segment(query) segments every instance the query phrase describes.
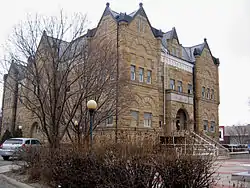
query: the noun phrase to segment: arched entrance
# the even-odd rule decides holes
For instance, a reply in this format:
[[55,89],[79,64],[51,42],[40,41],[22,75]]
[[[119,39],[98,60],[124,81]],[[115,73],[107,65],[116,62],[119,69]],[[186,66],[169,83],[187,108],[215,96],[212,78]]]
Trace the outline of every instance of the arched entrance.
[[39,138],[40,136],[40,131],[39,126],[37,122],[34,122],[31,127],[30,134],[31,139],[32,137],[35,138]]
[[188,129],[187,125],[188,119],[188,115],[186,111],[187,110],[181,109],[180,108],[177,112],[176,119],[176,129],[177,131],[182,130],[186,130]]

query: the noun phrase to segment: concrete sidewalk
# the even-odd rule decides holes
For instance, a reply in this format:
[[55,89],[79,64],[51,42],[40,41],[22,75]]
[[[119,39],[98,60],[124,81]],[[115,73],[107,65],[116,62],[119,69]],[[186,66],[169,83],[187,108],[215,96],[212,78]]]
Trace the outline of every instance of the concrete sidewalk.
[[12,170],[17,170],[21,167],[17,165],[6,165],[4,166],[0,166],[0,174],[11,171]]
[[0,188],[31,188],[33,187],[26,184],[22,183],[12,178],[8,177],[2,173],[10,172],[12,170],[17,170],[22,167],[21,166],[15,165],[3,165],[5,166],[0,166]]
[[26,184],[19,182],[14,179],[8,177],[2,174],[0,174],[0,188],[34,188]]

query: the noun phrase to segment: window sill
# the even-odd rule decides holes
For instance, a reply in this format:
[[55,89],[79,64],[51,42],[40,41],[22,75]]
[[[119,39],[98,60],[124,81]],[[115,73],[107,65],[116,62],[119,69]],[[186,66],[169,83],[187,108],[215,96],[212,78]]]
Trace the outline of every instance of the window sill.
[[109,127],[115,126],[112,124],[107,124],[104,126]]

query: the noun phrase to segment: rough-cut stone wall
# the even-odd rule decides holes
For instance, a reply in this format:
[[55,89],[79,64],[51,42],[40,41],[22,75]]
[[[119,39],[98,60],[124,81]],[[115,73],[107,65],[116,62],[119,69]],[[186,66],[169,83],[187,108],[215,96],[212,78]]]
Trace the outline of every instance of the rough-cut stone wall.
[[2,109],[3,110],[2,119],[2,124],[1,135],[8,129],[10,132],[12,129],[14,118],[14,112],[15,108],[14,107],[15,97],[15,93],[14,93],[17,88],[16,87],[16,83],[15,79],[13,66],[11,66],[10,70],[4,84],[5,88],[4,87],[4,92],[3,96],[4,96],[2,105],[4,105]]
[[[210,54],[208,49],[206,47],[202,52],[201,56],[197,56],[196,59],[196,91],[197,95],[196,97],[197,101],[196,114],[196,120],[198,128],[198,131],[203,131],[203,121],[206,120],[208,121],[208,129],[210,129],[211,123],[211,121],[215,121],[215,133],[208,133],[214,136],[218,136],[219,124],[219,116],[218,112],[219,100],[220,95],[219,94],[219,86],[218,69],[218,65],[215,65]],[[205,87],[205,97],[202,97],[202,87]],[[211,92],[212,88],[214,91],[214,99],[211,99]],[[208,99],[207,97],[207,91],[208,87],[210,90],[210,95]]]
[[[131,23],[127,24],[124,23],[120,25],[119,31],[120,43],[119,48],[122,53],[126,54],[123,62],[127,65],[128,75],[130,78],[130,66],[133,65],[136,67],[136,71],[135,80],[130,81],[132,91],[135,95],[136,102],[129,104],[129,108],[130,108],[127,112],[127,114],[120,118],[123,120],[122,125],[130,126],[131,118],[130,110],[137,111],[139,114],[139,123],[138,127],[144,127],[144,112],[152,113],[152,127],[154,128],[159,127],[159,96],[158,85],[157,68],[159,61],[160,45],[159,40],[155,38],[147,21],[145,17],[138,14]],[[144,77],[143,82],[139,82],[139,68],[144,68]],[[151,83],[147,83],[147,72],[148,70],[152,72],[152,79]],[[141,26],[144,28],[142,30],[138,30],[138,23],[140,18],[143,21]]]
[[[116,47],[117,37],[118,35],[118,41],[119,61],[120,71],[125,71],[128,78],[130,79],[130,66],[133,65],[136,67],[136,73],[135,80],[130,80],[128,86],[131,91],[130,102],[123,105],[127,105],[126,111],[119,115],[118,124],[118,139],[125,140],[123,139],[140,140],[146,137],[152,137],[155,139],[164,132],[169,134],[176,129],[175,124],[178,110],[183,109],[188,117],[188,129],[192,129],[195,121],[199,131],[203,131],[203,120],[208,120],[210,128],[211,121],[216,121],[216,129],[215,133],[218,133],[218,124],[219,120],[218,116],[219,94],[219,81],[218,66],[214,64],[208,49],[205,48],[201,56],[196,58],[195,68],[196,74],[196,90],[197,94],[196,99],[196,120],[194,117],[193,103],[166,99],[169,94],[174,94],[188,97],[191,101],[193,94],[187,94],[188,84],[194,86],[193,81],[193,75],[191,72],[177,68],[171,65],[166,65],[165,72],[165,88],[163,88],[163,64],[161,61],[161,39],[155,37],[146,18],[139,14],[129,24],[125,22],[120,22],[117,31],[117,23],[111,15],[104,16],[99,23],[95,36],[88,41],[93,42],[101,42],[105,40],[113,41],[109,43]],[[22,105],[18,105],[17,121],[23,128],[24,136],[34,136],[38,137],[42,134],[34,128],[34,124],[40,122],[34,118],[34,114],[24,109]],[[115,139],[115,119],[112,127],[95,130],[95,140],[111,140]],[[175,79],[175,91],[166,91],[165,119],[167,125],[163,125],[164,110],[163,93],[163,89],[170,89],[170,79]],[[206,88],[214,89],[215,100],[207,99],[202,99],[201,92],[203,86]],[[182,50],[176,39],[168,40],[168,47],[171,52],[173,47],[178,50],[177,57],[181,57]],[[144,112],[152,113],[152,127],[144,127]],[[131,126],[131,110],[139,113],[139,124]],[[11,116],[12,110],[5,107],[3,114],[3,123]],[[139,82],[139,68],[144,68],[144,78],[143,82]],[[146,83],[148,70],[152,71],[152,80],[150,84]],[[177,80],[182,81],[182,93],[177,93]],[[140,26],[140,30],[138,23],[141,19]],[[161,128],[159,121],[161,121]]]

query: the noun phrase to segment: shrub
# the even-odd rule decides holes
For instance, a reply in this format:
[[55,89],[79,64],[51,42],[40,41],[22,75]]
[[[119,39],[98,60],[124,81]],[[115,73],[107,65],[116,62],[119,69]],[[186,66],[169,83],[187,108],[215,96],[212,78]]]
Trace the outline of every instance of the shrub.
[[69,187],[73,188],[77,187],[100,188],[112,187],[119,188],[154,188],[165,187],[192,188],[190,187],[202,188],[211,186],[214,182],[213,176],[215,172],[212,166],[214,161],[209,157],[202,157],[185,155],[180,157],[174,154],[170,154],[168,151],[160,150],[156,147],[135,146],[127,144],[121,144],[117,145],[106,145],[95,147],[92,151],[84,150],[79,151],[73,148],[61,148],[53,151],[44,147],[37,150],[32,150],[28,152],[24,159],[27,163],[27,171],[30,175],[30,179],[40,180],[54,187],[61,185],[61,187]]

